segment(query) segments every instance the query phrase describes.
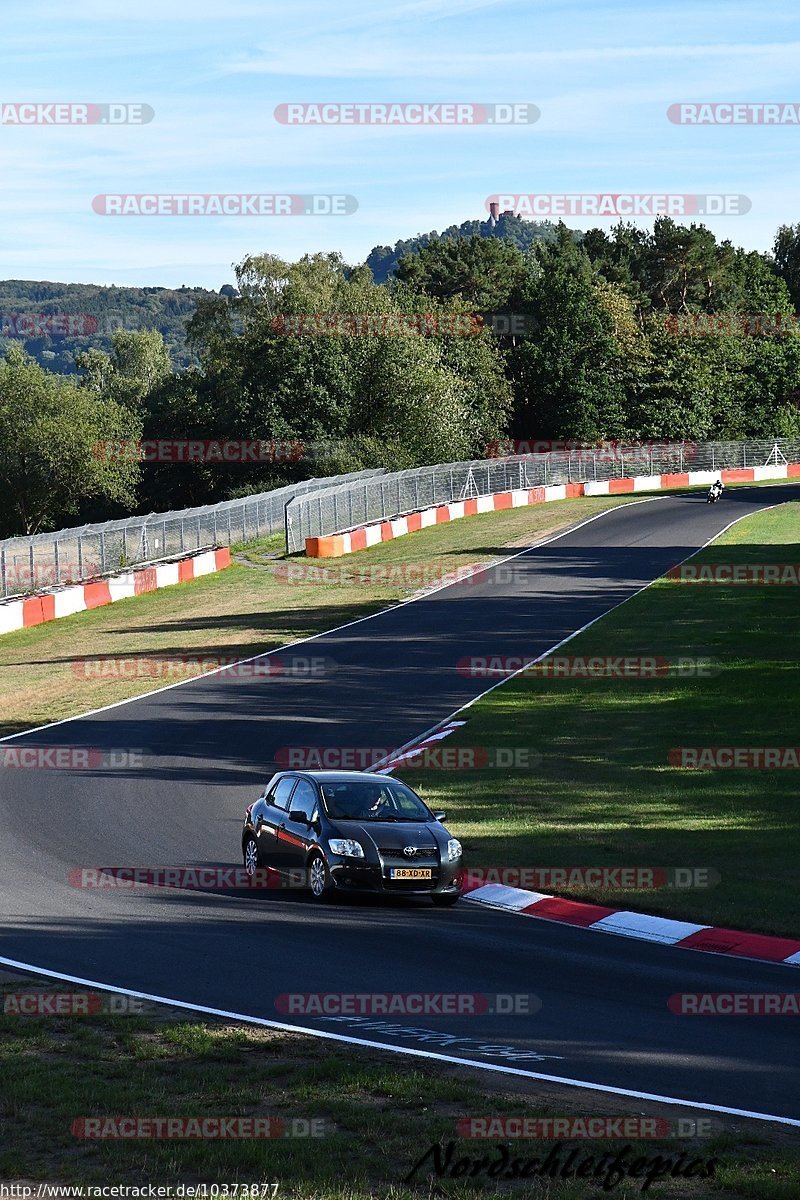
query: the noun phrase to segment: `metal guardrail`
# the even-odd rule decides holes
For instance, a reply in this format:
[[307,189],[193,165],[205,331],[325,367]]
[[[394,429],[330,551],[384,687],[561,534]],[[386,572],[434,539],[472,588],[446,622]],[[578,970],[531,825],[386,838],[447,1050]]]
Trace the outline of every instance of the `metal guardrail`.
[[566,483],[703,470],[716,470],[766,465],[771,462],[800,461],[800,438],[743,442],[653,443],[625,446],[611,442],[592,449],[568,449],[423,467],[348,482],[344,481],[317,490],[312,494],[295,497],[286,507],[286,548],[291,554],[304,550],[306,538],[340,532],[374,521],[387,519],[423,508],[495,492]]
[[282,530],[285,526],[285,506],[293,497],[347,481],[354,482],[380,474],[380,469],[340,476],[312,479],[267,492],[196,508],[139,516],[34,535],[17,537],[0,541],[0,598],[21,595],[48,587],[80,582],[136,564],[192,552],[211,545],[220,546],[242,542]]

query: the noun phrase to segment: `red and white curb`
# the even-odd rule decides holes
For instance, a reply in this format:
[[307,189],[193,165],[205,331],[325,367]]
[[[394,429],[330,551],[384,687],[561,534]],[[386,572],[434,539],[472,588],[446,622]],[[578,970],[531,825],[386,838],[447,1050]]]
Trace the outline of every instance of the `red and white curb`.
[[599,931],[687,949],[726,954],[794,966],[800,966],[800,940],[745,932],[665,918],[555,897],[523,889],[497,884],[487,884],[470,877],[467,869],[464,890],[465,899],[497,908]]
[[716,471],[697,471],[535,487],[475,497],[430,508],[333,534],[306,538],[305,547],[307,557],[341,557],[420,530],[467,516],[583,496],[611,495],[666,490],[696,486],[709,486],[719,478],[726,484],[795,478],[800,479],[800,462],[780,465]]
[[173,561],[150,565],[89,582],[47,591],[0,604],[0,634],[12,632],[64,617],[198,578],[221,570],[230,565],[230,549],[226,547],[204,552]]

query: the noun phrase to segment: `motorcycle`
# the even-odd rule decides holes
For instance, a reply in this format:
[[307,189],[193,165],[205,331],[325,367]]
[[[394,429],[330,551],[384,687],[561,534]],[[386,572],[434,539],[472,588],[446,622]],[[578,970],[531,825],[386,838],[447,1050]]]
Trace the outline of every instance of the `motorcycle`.
[[716,503],[722,495],[723,489],[723,485],[720,483],[715,483],[710,488],[707,495],[707,503]]

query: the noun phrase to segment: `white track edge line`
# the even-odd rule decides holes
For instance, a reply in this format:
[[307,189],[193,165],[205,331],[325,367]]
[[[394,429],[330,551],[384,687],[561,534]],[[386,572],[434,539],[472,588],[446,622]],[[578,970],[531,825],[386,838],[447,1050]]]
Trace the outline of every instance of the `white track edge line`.
[[142,999],[212,1016],[222,1017],[256,1025],[364,1047],[374,1050],[418,1057],[510,1075],[616,1095],[759,1120],[800,1128],[800,1119],[666,1096],[525,1070],[504,1065],[489,1063],[428,1051],[390,1045],[342,1034],[309,1028],[209,1007],[133,990],[37,967],[30,964],[0,956],[0,964],[58,980],[93,987],[138,999]]

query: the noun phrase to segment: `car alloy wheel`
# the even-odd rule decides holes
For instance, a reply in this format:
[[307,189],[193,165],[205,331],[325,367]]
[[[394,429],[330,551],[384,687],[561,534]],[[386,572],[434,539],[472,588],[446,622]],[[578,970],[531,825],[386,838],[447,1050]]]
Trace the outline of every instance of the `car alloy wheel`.
[[320,855],[315,855],[312,859],[309,866],[309,885],[313,898],[317,901],[324,901],[331,892],[331,883],[326,863]]
[[260,866],[258,845],[254,838],[250,837],[246,841],[244,849],[244,865],[247,875],[253,877]]

